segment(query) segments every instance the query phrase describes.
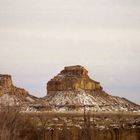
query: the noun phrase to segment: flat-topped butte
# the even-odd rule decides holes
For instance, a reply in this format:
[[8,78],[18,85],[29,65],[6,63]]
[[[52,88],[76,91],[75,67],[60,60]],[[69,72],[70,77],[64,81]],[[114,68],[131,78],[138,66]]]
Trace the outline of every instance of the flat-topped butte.
[[102,88],[99,82],[93,80],[89,78],[88,73],[88,71],[83,67],[79,65],[75,65],[77,66],[72,66],[66,67],[56,76],[47,83],[47,89],[48,93],[50,91],[57,91],[74,90],[80,90],[80,89],[84,90],[93,91],[98,90],[102,90]]

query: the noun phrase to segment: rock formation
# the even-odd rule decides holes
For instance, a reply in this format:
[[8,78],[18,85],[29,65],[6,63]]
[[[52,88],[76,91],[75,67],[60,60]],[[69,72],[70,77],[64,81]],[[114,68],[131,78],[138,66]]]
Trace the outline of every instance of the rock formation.
[[65,108],[67,106],[75,106],[80,108],[80,107],[84,106],[91,107],[90,109],[96,111],[133,111],[140,110],[139,106],[123,98],[112,96],[106,93],[101,86],[99,82],[92,80],[88,75],[88,71],[83,67],[78,65],[76,66],[72,66],[66,67],[56,76],[47,83],[47,94],[46,99],[47,103],[48,103],[53,106],[61,107]]
[[88,73],[88,72],[84,67],[77,65],[78,66],[73,66],[65,67],[64,70],[61,71],[60,74],[59,74],[47,83],[47,89],[48,93],[51,91],[58,91],[73,90],[77,91],[81,89],[83,90],[90,91],[96,91],[100,90],[101,92],[102,88],[100,85],[100,83],[89,78]]
[[0,74],[0,104],[15,105],[19,105],[19,103],[28,102],[34,101],[36,98],[28,93],[25,89],[19,88],[14,86],[12,82],[12,77],[9,75],[4,75]]
[[1,94],[5,94],[6,93],[19,95],[26,96],[29,94],[26,90],[19,88],[15,87],[12,82],[12,79],[10,75],[0,75],[0,92]]

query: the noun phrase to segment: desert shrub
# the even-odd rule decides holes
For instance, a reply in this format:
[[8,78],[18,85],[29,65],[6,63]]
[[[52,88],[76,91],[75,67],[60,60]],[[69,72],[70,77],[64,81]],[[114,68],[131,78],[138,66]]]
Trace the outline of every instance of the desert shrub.
[[21,113],[20,114],[20,109],[19,107],[15,107],[5,106],[7,107],[2,107],[0,113],[0,140],[34,140],[32,139],[36,140],[36,133],[34,128],[31,123],[30,119],[25,114]]

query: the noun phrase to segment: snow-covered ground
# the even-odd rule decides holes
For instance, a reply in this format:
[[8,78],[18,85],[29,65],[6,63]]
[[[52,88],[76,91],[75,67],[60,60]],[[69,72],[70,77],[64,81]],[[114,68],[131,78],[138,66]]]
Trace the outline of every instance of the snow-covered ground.
[[82,110],[82,112],[85,106],[86,110],[99,112],[100,111],[134,111],[138,112],[140,111],[140,107],[128,101],[123,98],[112,96],[107,94],[105,95],[98,93],[100,94],[91,94],[83,90],[79,90],[81,91],[57,91],[54,93],[49,93],[48,98],[47,96],[46,100],[51,106],[55,106],[57,108],[53,108],[60,111],[69,110],[69,106],[74,106],[77,108],[75,109]]
[[19,105],[20,102],[22,102],[18,99],[17,99],[15,95],[5,94],[3,94],[0,98],[0,104],[5,105],[13,106],[14,105]]

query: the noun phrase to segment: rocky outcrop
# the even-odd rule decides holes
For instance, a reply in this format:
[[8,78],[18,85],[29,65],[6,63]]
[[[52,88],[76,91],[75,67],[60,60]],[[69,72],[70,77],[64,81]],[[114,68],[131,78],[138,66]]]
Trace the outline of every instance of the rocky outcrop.
[[4,75],[0,74],[0,86],[7,88],[11,87],[13,84],[12,85],[12,80],[10,75]]
[[78,66],[73,66],[65,67],[64,70],[63,70],[56,76],[47,83],[47,89],[48,93],[51,91],[57,91],[74,90],[80,90],[93,91],[100,90],[101,92],[102,88],[99,82],[93,80],[89,78],[88,73],[88,72],[84,67],[77,65]]
[[56,76],[47,83],[47,91],[46,102],[53,106],[55,106],[62,108],[66,110],[67,110],[71,109],[68,107],[73,106],[77,109],[83,109],[83,106],[87,106],[89,110],[98,112],[99,111],[140,111],[140,106],[137,105],[123,98],[112,96],[106,93],[101,86],[99,82],[92,80],[88,75],[88,71],[83,67],[78,65],[76,66],[72,66],[66,67]]
[[5,93],[10,91],[11,89],[12,86],[13,88],[12,80],[10,75],[0,75],[0,95],[4,94]]
[[4,75],[0,74],[0,104],[7,105],[17,105],[21,104],[25,102],[33,102],[36,98],[28,93],[25,89],[19,88],[13,85],[12,81],[12,77],[9,75]]
[[12,82],[12,77],[9,75],[0,75],[0,90],[1,96],[3,94],[10,93],[8,94],[13,94],[21,96],[22,94],[22,96],[26,96],[30,94],[25,90],[20,88],[15,87]]

